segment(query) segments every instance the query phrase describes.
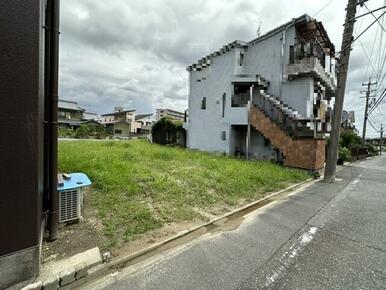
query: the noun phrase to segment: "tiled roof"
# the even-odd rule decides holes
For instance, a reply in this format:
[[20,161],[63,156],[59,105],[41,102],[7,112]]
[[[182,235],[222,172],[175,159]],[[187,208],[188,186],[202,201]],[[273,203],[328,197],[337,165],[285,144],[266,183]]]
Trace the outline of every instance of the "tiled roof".
[[152,114],[140,114],[135,116],[135,120],[137,120],[145,118],[154,115]]
[[78,106],[78,103],[74,101],[60,100],[58,102],[58,108],[61,109],[77,111],[84,111],[86,110]]
[[97,113],[89,112],[83,112],[82,118],[85,120],[98,120],[99,117]]
[[134,112],[137,110],[124,110],[126,111],[114,112],[100,115],[103,116],[110,116],[122,114],[123,113]]

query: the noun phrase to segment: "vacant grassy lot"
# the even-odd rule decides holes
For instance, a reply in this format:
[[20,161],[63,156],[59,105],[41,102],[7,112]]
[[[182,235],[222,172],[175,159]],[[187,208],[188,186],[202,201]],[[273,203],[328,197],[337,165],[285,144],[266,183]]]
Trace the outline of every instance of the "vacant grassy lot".
[[97,210],[98,216],[103,225],[103,232],[108,238],[110,247],[132,239],[138,234],[160,227],[165,223],[173,221],[178,222],[202,217],[200,212],[208,212],[220,205],[228,207],[234,207],[246,202],[262,197],[265,193],[283,188],[290,184],[304,180],[309,177],[306,173],[296,170],[283,168],[268,162],[261,161],[247,162],[223,156],[177,148],[165,147],[138,140],[130,141],[59,141],[59,167],[61,172],[83,172],[89,175],[93,182],[91,197],[91,204]]

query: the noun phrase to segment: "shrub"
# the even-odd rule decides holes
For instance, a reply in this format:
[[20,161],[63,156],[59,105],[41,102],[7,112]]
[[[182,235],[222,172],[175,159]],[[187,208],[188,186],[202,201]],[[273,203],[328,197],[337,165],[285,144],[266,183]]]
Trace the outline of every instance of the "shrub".
[[108,131],[107,133],[107,130],[103,127],[96,126],[93,131],[93,136],[98,139],[102,139],[108,137],[110,135]]
[[376,147],[374,145],[370,144],[366,144],[366,148],[367,146],[369,156],[373,156],[377,155],[378,151]]
[[73,138],[74,136],[74,131],[68,128],[59,127],[58,130],[58,137],[65,138]]
[[153,133],[161,128],[167,127],[168,128],[172,129],[177,130],[182,128],[183,124],[181,121],[174,120],[168,117],[163,117],[155,123],[153,125],[151,130],[152,132]]
[[339,164],[343,164],[344,161],[350,161],[351,159],[351,153],[349,149],[345,147],[340,146],[339,148],[338,155],[338,162]]
[[361,138],[353,132],[348,131],[343,133],[342,132],[340,139],[340,146],[350,149],[351,148],[358,148],[363,147],[363,142]]
[[88,125],[83,124],[75,130],[75,137],[78,138],[85,138],[89,137],[93,135],[93,131],[94,131],[92,127]]

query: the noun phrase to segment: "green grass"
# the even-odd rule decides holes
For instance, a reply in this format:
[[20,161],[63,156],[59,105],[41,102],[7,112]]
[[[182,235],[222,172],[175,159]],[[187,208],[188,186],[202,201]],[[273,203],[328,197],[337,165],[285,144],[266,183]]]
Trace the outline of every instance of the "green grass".
[[199,216],[192,208],[197,207],[203,210],[209,210],[220,203],[236,207],[241,200],[248,201],[262,197],[264,193],[284,188],[290,184],[304,180],[309,177],[305,172],[281,167],[272,163],[263,161],[246,162],[229,157],[178,148],[169,147],[152,144],[142,140],[130,141],[59,141],[59,171],[64,172],[84,172],[90,177],[93,183],[91,198],[92,206],[97,209],[98,215],[103,224],[105,234],[110,242],[109,246],[115,246],[119,242],[127,241],[144,232],[161,227],[164,223],[191,220]]

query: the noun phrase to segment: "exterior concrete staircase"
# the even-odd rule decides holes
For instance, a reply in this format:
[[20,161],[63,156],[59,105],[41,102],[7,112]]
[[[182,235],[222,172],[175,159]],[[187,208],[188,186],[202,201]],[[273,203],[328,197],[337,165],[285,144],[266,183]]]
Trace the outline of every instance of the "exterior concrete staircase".
[[260,109],[253,105],[251,108],[249,117],[251,125],[262,134],[265,138],[270,140],[272,146],[280,150],[284,156],[284,165],[286,166],[310,170],[318,170],[324,168],[325,152],[325,140],[306,137],[300,138],[291,136],[274,122]]
[[308,118],[301,118],[297,111],[283,103],[278,97],[270,96],[267,92],[267,86],[262,83],[253,95],[249,119],[250,124],[257,130],[267,139],[269,139],[273,147],[278,149],[284,156],[284,166],[293,167],[315,171],[324,168],[325,152],[325,141],[322,135],[310,130],[309,124],[313,121]]

